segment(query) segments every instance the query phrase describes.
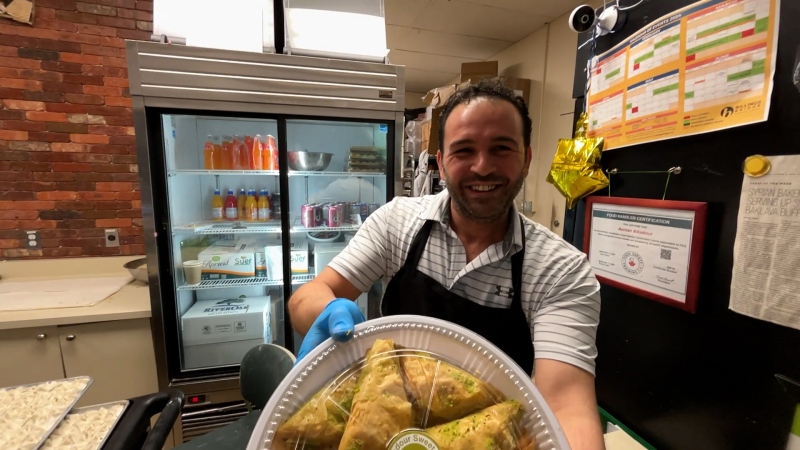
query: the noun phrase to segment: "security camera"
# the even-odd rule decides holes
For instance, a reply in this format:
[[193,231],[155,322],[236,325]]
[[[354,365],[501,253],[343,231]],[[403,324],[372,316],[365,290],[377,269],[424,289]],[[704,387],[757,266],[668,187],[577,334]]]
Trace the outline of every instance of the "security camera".
[[573,10],[569,18],[569,28],[578,33],[584,32],[589,30],[596,25],[597,17],[594,8],[588,5],[581,5]]
[[601,36],[618,31],[621,29],[624,24],[626,16],[626,13],[617,6],[607,6],[601,13],[597,21],[597,35]]

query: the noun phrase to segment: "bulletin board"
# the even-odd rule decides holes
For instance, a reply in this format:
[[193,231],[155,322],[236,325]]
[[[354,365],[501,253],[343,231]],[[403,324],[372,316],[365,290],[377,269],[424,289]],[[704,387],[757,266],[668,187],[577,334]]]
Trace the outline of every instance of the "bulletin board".
[[[792,81],[800,42],[800,2],[784,0],[780,2],[780,24],[771,104],[767,121],[689,136],[638,144],[602,153],[602,167],[624,171],[662,171],[680,165],[683,173],[671,176],[665,198],[671,200],[709,203],[696,314],[682,311],[607,285],[601,286],[602,306],[597,340],[598,350],[596,384],[599,405],[657,449],[733,450],[738,449],[784,450],[796,405],[776,379],[776,373],[800,380],[800,334],[798,330],[737,314],[728,309],[737,218],[743,178],[742,162],[753,154],[773,155],[800,154],[800,93]],[[622,30],[598,39],[596,54],[609,50],[655,20],[694,2],[689,0],[647,0],[629,12]],[[666,174],[612,174],[610,195],[621,197],[661,199],[665,192]],[[566,214],[564,237],[579,249],[583,248],[585,200]],[[573,96],[576,100],[576,119],[584,104],[585,69],[590,47],[586,44],[578,50]],[[579,47],[588,36],[586,32],[577,39]],[[609,196],[609,190],[600,190],[595,196]]]
[[700,0],[656,19],[620,43],[593,58],[590,80],[589,103],[589,137],[603,135],[606,139],[606,150],[632,145],[715,131],[767,120],[769,113],[778,37],[780,0]]

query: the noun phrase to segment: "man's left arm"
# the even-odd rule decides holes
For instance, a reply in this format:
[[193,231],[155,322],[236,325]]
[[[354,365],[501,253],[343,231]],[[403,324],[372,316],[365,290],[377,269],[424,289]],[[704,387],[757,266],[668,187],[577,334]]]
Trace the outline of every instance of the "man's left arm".
[[544,359],[536,359],[535,366],[535,384],[556,416],[567,438],[572,450],[604,450],[604,444],[595,392],[593,375],[572,365],[560,361]]
[[579,253],[568,262],[562,261],[560,267],[563,271],[548,291],[534,316],[534,344],[536,356],[534,372],[536,385],[555,414],[573,450],[600,450],[605,449],[595,391],[594,374],[597,351],[595,340],[599,322],[600,306],[599,285],[585,256]]

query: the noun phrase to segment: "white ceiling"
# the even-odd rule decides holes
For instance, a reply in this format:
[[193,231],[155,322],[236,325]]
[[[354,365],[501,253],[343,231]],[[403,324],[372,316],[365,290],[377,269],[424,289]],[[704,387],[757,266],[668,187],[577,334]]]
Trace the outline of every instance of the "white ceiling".
[[487,60],[498,53],[584,2],[580,0],[384,0],[390,64],[406,65],[406,91],[424,92],[447,83],[459,75],[461,63]]

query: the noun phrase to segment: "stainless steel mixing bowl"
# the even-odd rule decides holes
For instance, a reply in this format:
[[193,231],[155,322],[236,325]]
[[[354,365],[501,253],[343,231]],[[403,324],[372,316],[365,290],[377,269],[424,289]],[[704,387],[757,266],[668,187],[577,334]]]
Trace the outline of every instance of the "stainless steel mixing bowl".
[[139,281],[146,283],[148,283],[148,276],[147,271],[146,258],[141,258],[127,262],[123,267],[127,269],[134,278]]
[[326,169],[330,163],[333,156],[332,153],[297,151],[288,151],[288,165],[291,170],[300,171],[322,171]]

